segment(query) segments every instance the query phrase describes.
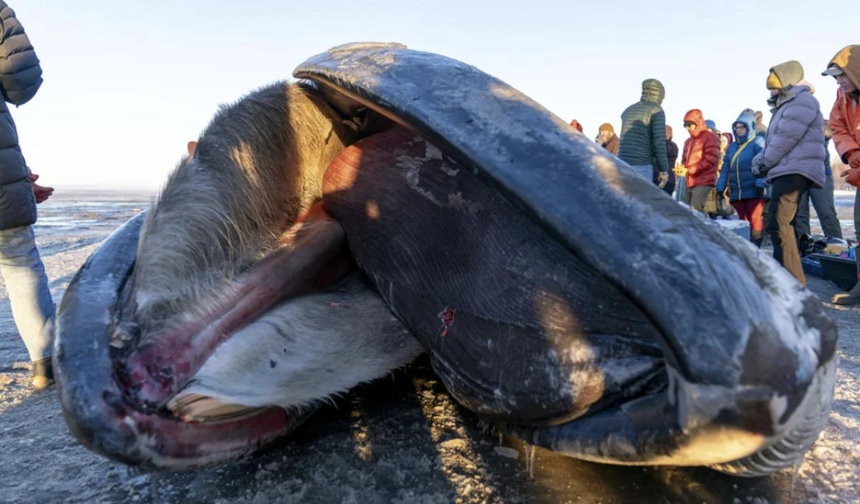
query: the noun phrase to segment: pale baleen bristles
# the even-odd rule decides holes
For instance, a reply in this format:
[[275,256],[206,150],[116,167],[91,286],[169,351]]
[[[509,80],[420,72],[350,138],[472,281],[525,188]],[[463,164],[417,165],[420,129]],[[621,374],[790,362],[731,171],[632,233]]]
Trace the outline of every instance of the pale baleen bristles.
[[354,134],[309,85],[283,82],[259,89],[232,105],[222,108],[200,137],[193,155],[181,161],[150,210],[143,228],[131,287],[134,317],[141,322],[144,337],[168,324],[199,315],[227,298],[237,275],[273,249],[281,232],[307,207],[321,198],[322,175],[330,162],[344,147],[354,141]]

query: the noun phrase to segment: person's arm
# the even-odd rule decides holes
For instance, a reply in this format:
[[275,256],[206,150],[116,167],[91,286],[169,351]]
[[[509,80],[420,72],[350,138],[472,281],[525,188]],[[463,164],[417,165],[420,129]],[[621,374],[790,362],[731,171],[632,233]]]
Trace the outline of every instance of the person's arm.
[[773,132],[767,139],[763,158],[764,168],[769,169],[775,166],[792,150],[800,143],[804,135],[817,116],[817,110],[808,105],[789,103],[783,113]]
[[652,148],[657,162],[658,171],[668,174],[669,166],[666,150],[666,128],[665,113],[661,110],[652,115],[650,124]]
[[837,152],[844,163],[849,163],[849,156],[851,156],[856,152],[860,152],[860,145],[854,135],[855,131],[850,126],[847,119],[843,114],[842,110],[838,105],[840,101],[846,99],[841,89],[837,93],[837,97],[830,114],[830,120],[829,125],[833,133],[832,139]]
[[22,25],[17,19],[13,10],[7,6],[4,1],[0,0],[0,89],[5,100],[19,106],[27,102],[34,97],[42,83],[42,72],[39,61]]

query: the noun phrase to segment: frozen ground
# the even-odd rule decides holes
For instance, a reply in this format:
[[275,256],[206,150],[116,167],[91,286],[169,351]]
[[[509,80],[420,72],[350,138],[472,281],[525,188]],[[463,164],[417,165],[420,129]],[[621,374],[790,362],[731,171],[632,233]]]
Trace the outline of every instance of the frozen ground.
[[[523,443],[484,432],[475,416],[454,404],[423,360],[403,372],[360,388],[338,401],[338,407],[321,410],[280,446],[255,458],[219,468],[183,473],[141,474],[88,452],[68,432],[53,388],[37,393],[29,387],[26,353],[11,318],[5,287],[0,282],[0,502],[161,502],[266,503],[270,502],[421,503],[476,502],[618,503],[637,502],[744,503],[860,502],[860,346],[860,308],[831,309],[840,329],[839,353],[841,361],[833,413],[824,432],[795,475],[791,470],[761,479],[737,479],[705,469],[671,468],[646,469],[606,466],[572,460],[537,448],[529,465],[529,449]],[[104,236],[147,203],[147,197],[88,194],[53,199],[39,210],[44,223],[36,231],[55,300],[59,300],[71,277]],[[826,301],[838,290],[825,281],[811,277],[810,288]],[[840,206],[840,218],[851,221],[851,206]]]

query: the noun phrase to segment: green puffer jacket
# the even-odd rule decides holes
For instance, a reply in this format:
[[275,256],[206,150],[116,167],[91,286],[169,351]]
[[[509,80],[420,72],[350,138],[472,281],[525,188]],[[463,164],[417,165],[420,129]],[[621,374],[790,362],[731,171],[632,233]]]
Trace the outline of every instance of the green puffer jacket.
[[647,79],[642,84],[642,97],[640,101],[627,108],[622,115],[622,124],[618,157],[630,165],[636,166],[647,165],[656,165],[660,171],[666,172],[670,169],[666,152],[665,115],[661,105],[665,95],[665,90],[661,82],[655,79]]

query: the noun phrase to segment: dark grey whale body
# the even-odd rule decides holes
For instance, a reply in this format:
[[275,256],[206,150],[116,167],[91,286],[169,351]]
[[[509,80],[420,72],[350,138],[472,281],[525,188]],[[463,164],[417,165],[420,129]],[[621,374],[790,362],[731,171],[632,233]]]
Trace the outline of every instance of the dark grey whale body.
[[[793,464],[808,449],[826,422],[835,382],[837,331],[818,301],[768,257],[732,236],[701,221],[631,169],[572,131],[565,123],[513,88],[461,62],[395,45],[359,44],[335,48],[300,65],[294,75],[314,82],[312,93],[343,118],[359,125],[379,116],[404,126],[345,142],[322,184],[325,209],[343,229],[343,237],[330,226],[314,228],[303,243],[344,244],[388,307],[430,355],[435,369],[456,400],[523,440],[584,459],[617,464],[707,465],[738,475],[762,475]],[[110,356],[108,344],[125,323],[117,318],[138,286],[126,281],[141,260],[136,254],[139,224],[130,223],[107,241],[84,266],[68,290],[61,307],[56,357],[64,408],[72,429],[87,446],[114,458],[151,467],[190,467],[244,456],[286,434],[309,414],[307,405],[277,408],[262,403],[215,422],[188,422],[165,408],[172,396],[218,374],[217,351],[203,364],[157,349],[182,340],[128,336],[135,343]],[[394,332],[380,348],[406,348]],[[217,347],[252,337],[241,331]],[[192,398],[219,392],[214,384]]]

